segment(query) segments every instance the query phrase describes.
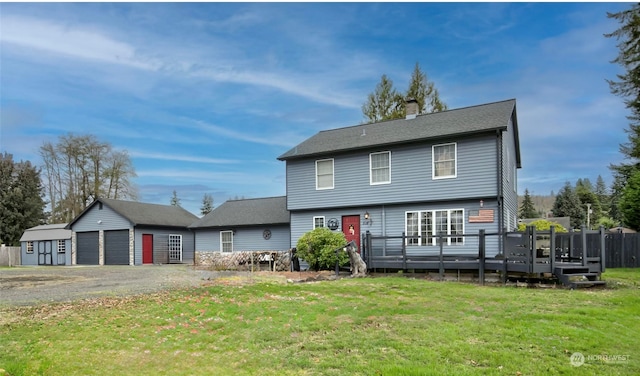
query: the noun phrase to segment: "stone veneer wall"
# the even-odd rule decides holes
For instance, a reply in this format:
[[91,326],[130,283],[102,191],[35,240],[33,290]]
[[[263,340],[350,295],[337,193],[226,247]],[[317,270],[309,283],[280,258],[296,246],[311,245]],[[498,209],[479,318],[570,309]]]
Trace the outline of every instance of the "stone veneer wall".
[[253,265],[254,270],[268,269],[278,271],[290,271],[291,259],[290,251],[281,251],[277,252],[271,251],[239,251],[223,253],[218,251],[195,251],[195,266],[202,266],[211,267],[218,270],[251,270]]

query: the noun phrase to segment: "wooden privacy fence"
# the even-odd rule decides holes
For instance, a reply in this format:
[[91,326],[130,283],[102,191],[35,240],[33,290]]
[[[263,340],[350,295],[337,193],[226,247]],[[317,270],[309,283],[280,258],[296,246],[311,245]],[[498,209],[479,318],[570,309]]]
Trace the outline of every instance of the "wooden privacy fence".
[[0,248],[0,266],[12,266],[21,265],[21,247],[7,247],[3,245]]
[[607,234],[605,239],[606,257],[606,268],[636,268],[640,267],[640,233],[613,233],[611,234]]

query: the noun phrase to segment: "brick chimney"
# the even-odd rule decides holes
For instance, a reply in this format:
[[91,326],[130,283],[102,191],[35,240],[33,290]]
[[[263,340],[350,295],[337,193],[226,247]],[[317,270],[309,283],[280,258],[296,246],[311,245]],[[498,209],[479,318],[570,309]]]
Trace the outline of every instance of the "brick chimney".
[[405,105],[406,115],[406,119],[415,119],[418,114],[419,110],[418,101],[412,98],[408,98],[410,99],[407,99]]

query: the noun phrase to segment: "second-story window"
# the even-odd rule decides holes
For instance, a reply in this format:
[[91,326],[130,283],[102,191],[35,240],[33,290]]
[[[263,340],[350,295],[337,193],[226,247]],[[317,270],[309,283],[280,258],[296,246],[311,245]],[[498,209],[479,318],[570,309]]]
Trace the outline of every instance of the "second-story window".
[[433,159],[433,164],[432,168],[433,174],[433,179],[451,178],[455,178],[457,174],[457,147],[456,143],[449,143],[447,144],[435,145],[432,147]]
[[316,190],[329,189],[334,189],[334,159],[326,159],[324,160],[316,160]]
[[391,182],[390,177],[390,152],[389,151],[385,152],[371,153],[370,156],[370,185],[383,184],[388,184]]

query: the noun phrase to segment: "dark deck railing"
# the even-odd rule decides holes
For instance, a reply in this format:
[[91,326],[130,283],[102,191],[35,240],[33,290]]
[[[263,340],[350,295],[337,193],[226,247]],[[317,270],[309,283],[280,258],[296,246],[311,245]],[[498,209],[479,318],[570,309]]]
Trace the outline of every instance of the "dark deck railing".
[[[581,266],[590,272],[603,273],[605,266],[605,238],[604,229],[590,231],[583,228],[580,232],[558,233],[552,229],[546,232],[537,232],[534,227],[528,227],[525,232],[491,233],[480,230],[477,234],[447,235],[443,233],[436,235],[438,252],[417,250],[407,254],[407,240],[421,238],[417,236],[408,236],[404,233],[400,236],[382,236],[374,235],[369,232],[363,234],[362,243],[363,258],[369,269],[438,270],[440,279],[444,279],[445,270],[477,270],[480,284],[484,284],[486,270],[501,272],[504,282],[510,273],[532,274],[553,273],[557,267]],[[446,239],[462,237],[478,238],[477,252],[461,252],[458,246],[446,245]],[[487,257],[487,237],[498,237],[496,244],[502,244],[503,249],[492,253],[495,257]],[[399,249],[386,249],[387,240],[401,240]],[[384,242],[382,255],[374,254],[375,242]]]

